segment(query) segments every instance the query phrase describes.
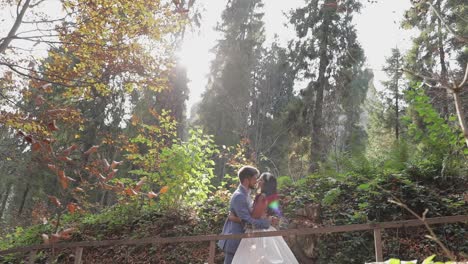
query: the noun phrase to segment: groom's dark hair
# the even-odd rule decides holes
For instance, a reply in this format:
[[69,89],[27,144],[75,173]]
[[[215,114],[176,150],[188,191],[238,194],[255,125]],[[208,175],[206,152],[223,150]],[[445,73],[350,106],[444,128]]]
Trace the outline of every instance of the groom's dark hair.
[[253,177],[258,175],[259,173],[258,169],[254,168],[256,167],[248,166],[243,166],[243,167],[239,169],[238,174],[239,179],[241,183],[242,183],[244,179]]

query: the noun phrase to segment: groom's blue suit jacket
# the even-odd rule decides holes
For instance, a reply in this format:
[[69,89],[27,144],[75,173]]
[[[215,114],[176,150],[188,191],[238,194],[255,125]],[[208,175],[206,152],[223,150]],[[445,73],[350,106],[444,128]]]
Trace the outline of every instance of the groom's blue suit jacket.
[[[255,228],[262,229],[268,229],[270,225],[267,219],[255,219],[251,217],[249,208],[250,206],[248,202],[248,192],[241,184],[237,189],[233,194],[230,201],[230,211],[240,218],[241,218],[243,223],[236,223],[231,221],[227,219],[224,225],[223,229],[222,234],[237,234],[244,233],[245,231],[244,223],[246,222],[252,224]],[[218,245],[225,253],[235,254],[236,251],[240,243],[240,239],[231,239],[227,240],[219,240]]]

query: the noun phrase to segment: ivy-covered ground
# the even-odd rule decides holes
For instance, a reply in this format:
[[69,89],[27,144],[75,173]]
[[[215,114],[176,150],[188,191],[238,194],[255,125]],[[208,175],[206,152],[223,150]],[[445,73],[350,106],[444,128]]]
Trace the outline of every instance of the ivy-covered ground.
[[[450,177],[426,183],[416,171],[409,170],[401,174],[383,175],[370,182],[366,175],[348,175],[340,179],[311,176],[295,183],[281,178],[282,207],[284,216],[283,227],[289,224],[304,221],[304,217],[297,216],[296,211],[310,204],[321,204],[321,225],[340,225],[408,219],[414,218],[410,213],[398,206],[387,201],[391,195],[397,196],[419,214],[428,209],[427,217],[432,217],[468,214],[466,202],[463,198],[464,187],[467,183],[466,177]],[[196,210],[192,208],[162,209],[154,205],[133,203],[117,205],[100,214],[68,215],[63,219],[64,228],[73,227],[78,230],[72,234],[72,241],[88,241],[114,239],[127,239],[159,236],[164,237],[210,234],[216,234],[221,231],[229,198],[229,191],[217,191],[205,203],[197,205]],[[184,244],[106,247],[102,248],[85,248],[83,259],[84,263],[128,263],[204,263],[208,256],[208,243],[188,243]],[[373,235],[371,231],[323,235],[319,237],[317,263],[363,263],[374,258]],[[428,232],[423,228],[405,228],[396,230],[384,230],[383,235],[385,256],[403,259],[422,259],[433,254],[444,255],[434,242],[424,237]],[[442,242],[460,258],[465,258],[468,248],[466,223],[435,226],[434,230]],[[18,228],[16,232],[5,237],[0,244],[2,249],[23,245],[42,243],[41,234],[50,232],[53,228],[51,224],[42,224],[26,229]],[[36,263],[73,263],[73,252],[69,251],[40,252]],[[1,258],[2,263],[21,263],[14,255]],[[217,262],[221,264],[223,256],[221,252],[217,252]]]

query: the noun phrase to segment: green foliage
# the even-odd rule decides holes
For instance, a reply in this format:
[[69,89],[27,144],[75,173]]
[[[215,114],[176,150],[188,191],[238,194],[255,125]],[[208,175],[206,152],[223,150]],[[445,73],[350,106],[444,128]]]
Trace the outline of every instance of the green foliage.
[[[402,200],[408,206],[421,215],[426,207],[429,211],[426,217],[433,217],[449,215],[462,215],[468,213],[463,201],[464,185],[468,183],[466,177],[453,175],[445,178],[435,177],[433,172],[428,176],[424,176],[421,168],[415,169],[421,164],[413,164],[409,162],[401,162],[398,169],[389,163],[384,166],[378,163],[360,161],[368,168],[363,170],[357,161],[348,161],[351,165],[344,167],[345,171],[341,173],[333,172],[331,170],[308,176],[296,182],[291,186],[282,187],[280,193],[284,195],[283,208],[286,218],[294,220],[297,209],[312,204],[320,205],[321,210],[320,219],[324,225],[342,225],[410,219],[415,218],[411,214],[388,200],[395,196]],[[372,232],[357,232],[353,233],[323,235],[319,237],[318,247],[319,263],[362,263],[367,262],[373,258],[373,237]],[[422,242],[420,238],[428,232],[421,226],[410,230],[402,229],[397,230],[391,229],[385,230],[385,254],[391,257],[406,259],[422,258],[432,253],[442,253],[439,247],[432,241],[428,239]],[[454,252],[466,252],[468,246],[464,241],[463,237],[466,232],[461,224],[447,224],[442,227],[434,227],[435,233],[439,235],[442,241]],[[425,166],[434,166],[429,163]]]
[[[430,148],[432,153],[437,153],[444,154],[453,149],[459,149],[463,144],[460,131],[454,123],[455,116],[449,118],[449,123],[447,123],[433,107],[430,102],[431,99],[427,96],[422,88],[416,83],[412,88],[406,92],[407,101],[411,104],[411,109],[413,116],[409,115],[404,119],[408,124],[409,135],[417,142],[421,142],[425,147]],[[410,118],[419,118],[422,122],[422,124],[415,122]]]
[[277,179],[278,189],[282,189],[288,187],[286,186],[291,186],[293,184],[293,180],[288,176],[279,176]]
[[8,248],[24,246],[33,245],[42,243],[41,234],[46,233],[50,233],[54,227],[50,224],[42,224],[40,225],[35,225],[28,228],[16,227],[14,232],[6,235],[6,236],[0,239],[0,250],[8,249]]
[[211,184],[211,180],[214,176],[214,162],[211,158],[218,152],[214,144],[211,136],[204,135],[201,129],[196,129],[189,132],[189,138],[187,142],[178,142],[167,148],[162,149],[160,157],[161,158],[160,171],[156,174],[158,178],[152,180],[163,186],[169,186],[168,192],[162,196],[160,202],[168,206],[177,206],[182,202],[188,205],[194,205],[207,199],[210,192],[214,189]]

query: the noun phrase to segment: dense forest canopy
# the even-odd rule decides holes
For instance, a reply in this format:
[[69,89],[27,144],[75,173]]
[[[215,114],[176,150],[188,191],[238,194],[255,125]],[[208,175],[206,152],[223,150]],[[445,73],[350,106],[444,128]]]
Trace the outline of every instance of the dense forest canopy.
[[[238,184],[236,169],[249,163],[278,177],[285,228],[308,227],[301,210],[312,205],[320,216],[310,220],[317,226],[411,219],[415,216],[388,199],[397,200],[420,216],[428,208],[427,216],[468,215],[468,2],[461,0],[436,0],[414,1],[395,25],[416,32],[408,51],[396,47],[384,54],[385,64],[382,69],[370,69],[354,20],[364,6],[376,3],[362,0],[306,0],[283,14],[294,36],[285,44],[275,37],[271,43],[266,41],[265,0],[227,0],[215,30],[220,37],[212,49],[214,56],[201,99],[187,116],[187,101],[190,95],[187,67],[177,55],[187,33],[200,30],[205,15],[202,1],[188,0],[65,0],[55,3],[53,13],[49,2],[40,0],[0,0],[2,28],[0,40],[0,249],[38,243],[56,243],[60,241],[130,237],[130,233],[158,235],[186,235],[219,233],[227,213],[229,194]],[[349,234],[346,238],[334,235],[289,241],[298,259],[305,263],[359,263],[372,260],[372,235]],[[389,233],[386,255],[404,258],[419,258],[433,254],[467,260],[466,224],[453,225],[435,230],[452,255],[448,255],[432,241],[416,235],[427,231]],[[161,255],[167,259],[202,252],[198,246]],[[386,79],[376,85],[374,71],[384,71]],[[14,262],[14,258],[0,258],[5,263]],[[161,259],[145,256],[155,263]]]

